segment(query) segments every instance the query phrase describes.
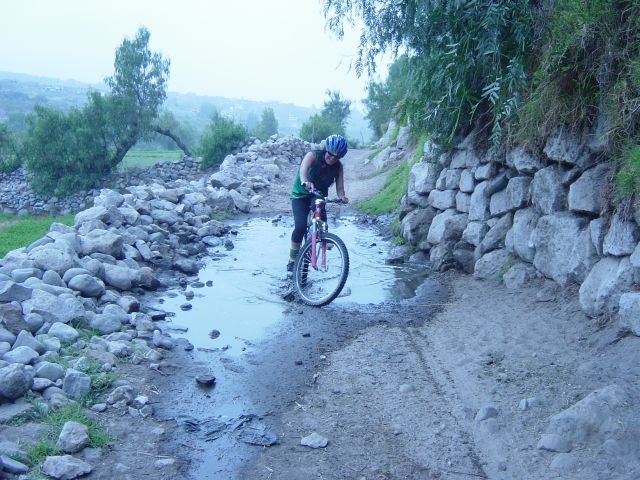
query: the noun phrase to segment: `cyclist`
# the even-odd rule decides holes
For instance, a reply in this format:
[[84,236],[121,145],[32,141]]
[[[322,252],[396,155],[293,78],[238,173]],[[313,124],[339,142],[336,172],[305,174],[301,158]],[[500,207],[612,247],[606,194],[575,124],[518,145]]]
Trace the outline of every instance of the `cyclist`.
[[345,138],[337,134],[332,134],[321,143],[321,149],[308,152],[303,158],[290,195],[295,226],[291,236],[290,256],[287,266],[287,271],[292,273],[294,263],[300,249],[300,245],[305,234],[307,226],[307,217],[310,210],[313,206],[312,190],[318,190],[326,197],[328,193],[328,188],[335,182],[337,195],[343,203],[348,203],[348,199],[345,194],[343,168],[340,159],[347,153],[348,147]]

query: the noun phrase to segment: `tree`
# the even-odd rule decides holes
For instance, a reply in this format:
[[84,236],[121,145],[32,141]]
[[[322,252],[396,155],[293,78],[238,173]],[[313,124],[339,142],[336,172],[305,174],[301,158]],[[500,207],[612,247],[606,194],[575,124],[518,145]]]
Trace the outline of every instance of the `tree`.
[[302,139],[313,143],[317,143],[334,133],[340,134],[344,136],[344,130],[340,124],[336,123],[334,119],[325,117],[319,114],[315,114],[308,119],[302,126],[300,130],[300,136]]
[[504,122],[516,111],[522,92],[526,86],[526,57],[531,52],[534,20],[538,2],[523,0],[500,2],[493,0],[480,0],[464,2],[418,2],[414,0],[331,0],[324,2],[324,11],[328,27],[341,38],[344,32],[344,22],[353,24],[358,16],[363,24],[355,70],[358,75],[366,68],[370,73],[375,71],[377,58],[381,52],[390,51],[395,55],[401,50],[408,55],[411,73],[404,101],[405,111],[411,125],[427,131],[443,142],[452,141],[454,136],[473,127],[474,122],[484,127],[489,125],[494,143],[499,143]]
[[160,115],[155,124],[154,130],[157,134],[154,141],[163,148],[168,149],[175,148],[176,144],[186,155],[191,156],[189,145],[193,146],[196,141],[196,135],[192,126],[178,121],[170,110],[164,110]]
[[262,112],[260,119],[254,130],[254,135],[261,140],[265,140],[271,136],[278,133],[278,122],[275,116],[274,110],[270,107],[265,107]]
[[342,127],[342,132],[345,129],[347,120],[350,114],[350,109],[351,101],[346,99],[341,98],[341,95],[339,91],[335,91],[327,90],[326,93],[330,99],[325,100],[321,114],[325,118],[329,119]]
[[402,55],[391,64],[386,80],[381,83],[371,81],[368,85],[368,96],[363,102],[367,110],[366,118],[369,120],[369,124],[377,137],[382,136],[389,120],[396,115],[402,115],[401,109],[402,101],[406,95],[409,70],[409,63],[406,55]]
[[[148,47],[150,33],[142,26],[133,40],[125,39],[115,52],[114,75],[106,79],[111,91],[105,95],[95,92],[89,93],[89,100],[82,110],[73,109],[67,114],[43,107],[37,107],[28,120],[28,130],[25,141],[25,166],[34,173],[33,187],[42,193],[66,194],[78,189],[97,186],[104,175],[120,163],[126,154],[139,140],[151,138],[153,131],[169,136],[189,154],[186,147],[174,133],[158,124],[159,109],[166,98],[166,88],[169,72],[169,62],[158,53],[151,52]],[[58,133],[49,135],[49,131]]]
[[120,163],[130,148],[140,139],[150,136],[152,131],[158,131],[154,122],[158,117],[160,108],[166,97],[166,85],[168,80],[170,60],[163,58],[160,53],[150,51],[148,45],[150,34],[146,28],[141,27],[133,40],[125,39],[116,51],[113,75],[105,80],[111,91],[111,97],[121,122],[126,128],[118,129],[115,141],[115,147],[110,164],[114,166]]
[[10,172],[16,169],[20,164],[18,147],[18,143],[13,133],[11,132],[6,124],[0,122],[0,172]]
[[245,127],[227,118],[216,112],[212,117],[210,123],[204,131],[200,141],[199,152],[203,156],[202,168],[204,169],[218,165],[223,161],[225,156],[247,139],[248,134]]

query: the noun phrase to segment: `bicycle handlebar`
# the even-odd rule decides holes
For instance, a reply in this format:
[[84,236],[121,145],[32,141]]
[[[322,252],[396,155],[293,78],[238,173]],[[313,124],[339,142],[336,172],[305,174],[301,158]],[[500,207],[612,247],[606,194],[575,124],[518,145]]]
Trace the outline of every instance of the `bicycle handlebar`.
[[344,204],[344,202],[339,198],[332,199],[328,199],[318,190],[314,189],[309,192],[314,195],[316,197],[323,200],[327,203],[331,203]]

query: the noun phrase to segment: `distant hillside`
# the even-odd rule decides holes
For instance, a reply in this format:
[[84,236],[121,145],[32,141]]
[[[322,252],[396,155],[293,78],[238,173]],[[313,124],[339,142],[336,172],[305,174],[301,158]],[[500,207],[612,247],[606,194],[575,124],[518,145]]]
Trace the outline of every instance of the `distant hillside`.
[[[280,133],[284,135],[297,135],[302,124],[313,114],[319,113],[319,109],[298,106],[291,104],[275,102],[261,102],[249,100],[169,92],[165,106],[179,120],[191,125],[199,134],[209,121],[211,113],[215,110],[244,124],[250,128],[257,123],[265,107],[272,107],[278,121]],[[92,90],[107,90],[104,85],[89,84],[70,80],[56,79],[4,72],[0,72],[0,121],[18,125],[25,114],[29,113],[35,104],[41,104],[66,111],[71,108],[81,106],[86,100],[88,92]],[[363,143],[371,140],[372,133],[362,112],[352,109],[347,128],[347,136]]]

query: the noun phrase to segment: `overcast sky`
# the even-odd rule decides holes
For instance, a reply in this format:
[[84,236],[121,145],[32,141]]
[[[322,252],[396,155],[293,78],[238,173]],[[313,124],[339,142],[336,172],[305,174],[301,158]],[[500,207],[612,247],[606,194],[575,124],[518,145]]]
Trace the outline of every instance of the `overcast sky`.
[[[150,48],[171,59],[169,91],[265,101],[287,102],[302,106],[322,106],[328,89],[340,91],[342,97],[358,102],[366,97],[366,73],[359,79],[349,65],[355,59],[358,32],[348,33],[342,42],[326,29],[320,0],[183,0],[179,2],[164,0],[0,0],[0,71],[4,71],[96,83],[113,73],[114,52],[125,37],[133,38],[139,26],[145,26],[151,33]],[[374,79],[379,82],[386,74],[386,63],[380,62],[379,73]]]

